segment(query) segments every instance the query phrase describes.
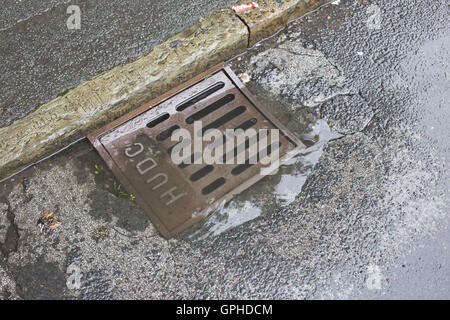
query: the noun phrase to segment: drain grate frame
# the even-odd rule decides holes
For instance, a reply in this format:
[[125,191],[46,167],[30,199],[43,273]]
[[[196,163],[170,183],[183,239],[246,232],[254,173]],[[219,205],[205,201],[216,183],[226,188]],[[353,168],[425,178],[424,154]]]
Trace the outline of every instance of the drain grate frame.
[[[135,195],[136,202],[143,208],[158,231],[166,238],[170,238],[197,223],[225,203],[264,177],[258,173],[262,167],[260,163],[252,165],[244,164],[174,164],[170,158],[170,152],[178,142],[171,141],[170,136],[176,129],[185,128],[193,135],[193,122],[200,119],[206,124],[203,128],[203,133],[208,128],[279,129],[280,144],[275,147],[279,148],[281,162],[287,159],[292,152],[305,148],[304,144],[261,105],[229,67],[225,63],[221,63],[183,84],[88,135],[89,139],[113,173],[129,192]],[[203,151],[208,143],[204,142]],[[197,156],[193,153],[192,160]]]

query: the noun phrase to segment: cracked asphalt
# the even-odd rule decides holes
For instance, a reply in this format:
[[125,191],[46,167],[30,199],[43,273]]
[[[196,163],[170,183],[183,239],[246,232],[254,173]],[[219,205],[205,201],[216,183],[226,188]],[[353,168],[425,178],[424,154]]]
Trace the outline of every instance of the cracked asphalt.
[[[308,149],[273,177],[265,179],[240,195],[221,211],[212,215],[201,224],[168,241],[161,238],[146,217],[125,192],[117,192],[117,182],[87,141],[81,142],[0,184],[0,297],[4,299],[173,299],[178,298],[345,299],[393,299],[397,298],[450,299],[449,165],[450,153],[448,120],[450,115],[449,50],[450,31],[448,2],[443,0],[339,1],[292,23],[282,31],[229,62],[232,69],[245,80],[248,87],[273,113],[307,145]],[[371,3],[380,7],[380,30],[366,22],[372,14]],[[40,219],[45,212],[52,212],[59,226],[43,228]]]

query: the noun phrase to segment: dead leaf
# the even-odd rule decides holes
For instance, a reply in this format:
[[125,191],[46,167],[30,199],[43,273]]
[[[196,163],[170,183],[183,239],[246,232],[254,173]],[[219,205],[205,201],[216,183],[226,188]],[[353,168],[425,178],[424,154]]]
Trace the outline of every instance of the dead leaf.
[[47,212],[43,214],[41,218],[41,220],[48,219],[53,219],[54,217],[54,213],[52,212]]

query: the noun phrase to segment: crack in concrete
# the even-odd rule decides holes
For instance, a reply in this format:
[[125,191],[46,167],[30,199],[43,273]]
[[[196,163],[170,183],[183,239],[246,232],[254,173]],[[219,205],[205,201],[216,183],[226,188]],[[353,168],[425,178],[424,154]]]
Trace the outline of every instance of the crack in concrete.
[[[315,54],[301,53],[290,50],[286,48],[280,47],[275,48],[281,50],[282,50],[290,54],[298,56],[304,56],[313,57],[317,58],[318,56],[320,59],[321,55],[319,54]],[[330,63],[331,64],[340,72],[342,71],[338,68],[337,68],[335,64],[331,63],[331,60]]]
[[341,135],[341,137],[334,139],[333,139],[329,141],[335,140],[339,140],[347,136],[351,136],[358,133],[364,133],[367,129],[374,119],[380,112],[379,110],[377,111],[375,107],[373,107],[361,93],[361,90],[359,90],[355,93],[349,92],[338,93],[327,98],[316,105],[317,106],[319,107],[319,114],[323,115],[323,107],[325,103],[337,97],[342,96],[359,96],[370,108],[372,112],[372,114],[365,125],[359,130],[350,133],[346,133],[338,131],[335,131]]
[[[303,103],[306,107],[313,108],[319,107],[319,111],[322,112],[322,108],[325,103],[337,97],[344,96],[352,96],[356,94],[351,93],[350,89],[347,88],[343,88],[341,92],[337,92],[326,97],[320,100],[313,103],[308,103],[307,101]],[[329,88],[336,88],[336,86],[333,86]],[[299,87],[303,84],[299,84],[299,86],[297,87]]]
[[242,19],[235,11],[234,15],[244,24],[247,29],[248,33],[247,42],[247,48],[250,48],[251,31],[250,26],[246,23],[244,19]]
[[342,138],[350,137],[359,133],[366,135],[366,131],[369,126],[373,121],[375,117],[378,113],[373,113],[367,123],[364,126],[364,127],[359,130],[349,133],[344,133],[337,131],[335,131],[341,135],[341,136],[337,138],[329,140],[332,141],[334,141],[344,139]]

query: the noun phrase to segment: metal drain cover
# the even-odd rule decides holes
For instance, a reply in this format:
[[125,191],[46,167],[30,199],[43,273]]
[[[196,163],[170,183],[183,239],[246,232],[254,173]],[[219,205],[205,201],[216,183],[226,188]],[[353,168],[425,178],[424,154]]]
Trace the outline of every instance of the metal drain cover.
[[[177,164],[172,160],[171,153],[174,146],[183,142],[172,141],[171,135],[179,129],[186,129],[193,137],[196,133],[201,137],[207,129],[216,128],[225,134],[225,129],[279,129],[279,142],[276,146],[281,160],[286,157],[289,151],[306,147],[301,142],[262,107],[228,66],[220,64],[160,97],[122,117],[88,136],[89,139],[118,179],[130,193],[134,194],[139,205],[145,210],[152,222],[163,236],[169,238],[193,225],[218,207],[262,178],[261,171],[262,163],[250,164],[247,157],[245,163],[225,164],[185,163]],[[204,126],[201,132],[194,132],[194,121],[201,121]],[[199,154],[192,151],[191,160],[198,159]],[[209,143],[203,143],[202,153]],[[238,153],[234,148],[233,156]],[[249,147],[248,140],[245,147]]]

